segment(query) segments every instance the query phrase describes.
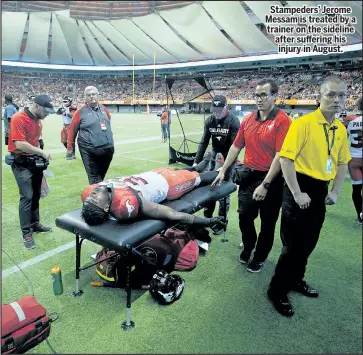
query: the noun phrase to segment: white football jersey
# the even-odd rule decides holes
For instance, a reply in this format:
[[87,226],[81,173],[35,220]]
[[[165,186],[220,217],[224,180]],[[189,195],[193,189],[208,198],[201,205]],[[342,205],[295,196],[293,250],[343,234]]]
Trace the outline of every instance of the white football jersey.
[[362,116],[359,116],[354,119],[350,120],[350,121],[347,126],[347,131],[349,135],[349,145],[350,151],[352,158],[362,158],[362,146],[363,148],[362,139],[362,128],[363,130],[362,123]]
[[144,173],[138,174],[130,176],[116,178],[102,181],[99,185],[111,185],[114,187],[119,187],[126,186],[130,187],[135,190],[139,191],[145,199],[152,202],[159,203],[166,199],[169,188],[167,181],[163,176],[155,172],[146,172]]

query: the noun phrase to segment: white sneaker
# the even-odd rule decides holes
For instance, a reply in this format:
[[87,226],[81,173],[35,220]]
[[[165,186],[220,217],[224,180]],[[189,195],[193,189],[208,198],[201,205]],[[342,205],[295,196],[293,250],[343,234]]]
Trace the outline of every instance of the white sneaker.
[[206,251],[208,251],[209,247],[209,244],[205,242],[199,241],[201,240],[196,239],[198,246]]

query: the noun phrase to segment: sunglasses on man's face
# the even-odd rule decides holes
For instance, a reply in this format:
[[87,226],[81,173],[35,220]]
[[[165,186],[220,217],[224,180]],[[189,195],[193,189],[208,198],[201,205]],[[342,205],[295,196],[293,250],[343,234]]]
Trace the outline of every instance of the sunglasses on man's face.
[[257,99],[259,98],[263,100],[267,99],[270,95],[270,94],[263,93],[259,94],[258,93],[254,93],[254,98]]

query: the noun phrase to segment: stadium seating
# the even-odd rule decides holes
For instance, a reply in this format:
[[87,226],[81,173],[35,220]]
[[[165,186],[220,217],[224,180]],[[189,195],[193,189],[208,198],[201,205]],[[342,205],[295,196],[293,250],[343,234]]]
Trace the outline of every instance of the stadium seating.
[[[67,78],[67,74],[45,73],[31,73],[3,70],[2,81],[2,94],[12,94],[15,102],[20,106],[27,105],[30,95],[46,92],[52,97],[56,106],[60,106],[64,95],[72,96],[76,105],[83,103],[83,91],[86,86],[93,85],[99,89],[101,100],[111,101],[132,99],[132,79],[126,76],[88,75],[80,75],[74,78]],[[214,94],[222,94],[233,100],[252,100],[255,86],[259,80],[269,78],[279,82],[279,99],[316,99],[319,94],[320,83],[328,76],[338,76],[347,82],[348,90],[348,97],[354,101],[360,97],[362,89],[362,74],[360,70],[342,71],[335,71],[322,69],[314,72],[262,72],[250,74],[245,73],[225,75],[215,74],[209,74],[207,79],[214,90]],[[163,76],[157,76],[155,82],[155,90],[153,90],[153,77],[135,77],[135,100],[164,100],[166,95]],[[173,96],[175,100],[185,101],[200,90],[200,86],[193,80],[184,80],[175,82],[173,89]]]

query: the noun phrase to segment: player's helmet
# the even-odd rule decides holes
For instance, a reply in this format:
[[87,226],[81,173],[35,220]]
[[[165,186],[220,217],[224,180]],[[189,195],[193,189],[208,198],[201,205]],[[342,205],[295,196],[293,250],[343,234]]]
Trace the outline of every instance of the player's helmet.
[[150,282],[150,286],[149,291],[152,296],[157,300],[159,304],[167,305],[172,303],[180,298],[185,286],[185,280],[178,275],[169,275],[166,271],[162,270],[158,270],[153,276],[152,280]]
[[73,99],[72,98],[68,96],[64,96],[63,99],[63,101],[62,101],[65,106],[68,107],[72,104]]

